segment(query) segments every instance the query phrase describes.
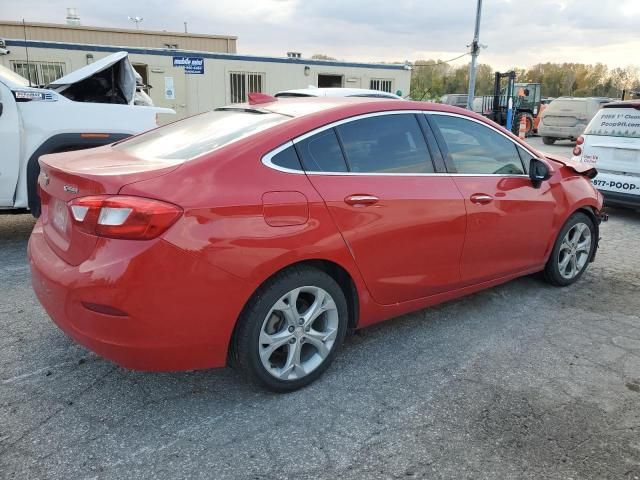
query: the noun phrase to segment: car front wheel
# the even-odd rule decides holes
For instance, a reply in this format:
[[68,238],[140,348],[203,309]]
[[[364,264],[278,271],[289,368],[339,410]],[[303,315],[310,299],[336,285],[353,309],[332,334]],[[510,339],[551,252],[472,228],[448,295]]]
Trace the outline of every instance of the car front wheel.
[[233,363],[253,381],[273,391],[286,392],[301,388],[316,380],[326,369],[332,361],[346,333],[348,313],[347,303],[341,288],[332,277],[320,270],[306,267],[295,267],[278,274],[266,283],[254,296],[240,318],[233,348]]
[[557,238],[553,249],[544,271],[546,280],[550,283],[557,286],[566,286],[572,284],[580,278],[586,269],[595,249],[597,239],[595,226],[590,217],[583,213],[577,212],[570,217],[561,230]]

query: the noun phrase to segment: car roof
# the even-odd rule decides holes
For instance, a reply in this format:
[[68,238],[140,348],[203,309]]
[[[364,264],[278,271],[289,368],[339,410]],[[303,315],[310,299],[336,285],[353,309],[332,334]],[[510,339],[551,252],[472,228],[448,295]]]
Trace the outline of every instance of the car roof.
[[607,104],[603,105],[602,109],[603,108],[622,108],[627,107],[636,109],[640,109],[640,99],[633,99],[635,100],[617,101],[611,102]]
[[399,100],[368,97],[281,97],[272,99],[273,101],[256,104],[242,103],[222,107],[216,110],[235,110],[256,113],[274,113],[296,118],[327,112],[331,112],[343,117],[370,113],[390,111],[434,111],[460,114],[488,122],[486,118],[472,111],[451,105],[438,103],[399,99]]
[[378,90],[358,88],[348,88],[337,87],[333,88],[316,88],[294,89],[281,91],[275,94],[276,97],[297,96],[324,97],[352,97],[369,96],[383,98],[392,98],[399,99],[403,98],[391,93]]
[[554,100],[571,101],[597,101],[601,102],[604,101],[608,102],[612,101],[609,98],[605,97],[576,97],[566,96],[562,96],[554,99]]

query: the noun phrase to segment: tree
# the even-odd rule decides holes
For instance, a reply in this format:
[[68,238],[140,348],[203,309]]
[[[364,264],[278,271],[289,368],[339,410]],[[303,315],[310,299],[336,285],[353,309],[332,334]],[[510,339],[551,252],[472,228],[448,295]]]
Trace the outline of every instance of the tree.
[[[525,83],[540,83],[543,97],[575,96],[585,97],[591,96],[620,97],[623,90],[640,91],[640,75],[637,67],[615,68],[611,70],[601,63],[593,65],[588,64],[568,63],[548,63],[533,65],[527,69],[515,68],[517,81]],[[415,99],[423,99],[438,100],[442,95],[455,93],[466,94],[468,86],[468,65],[454,66],[435,60],[419,60],[414,63],[411,82],[411,97]],[[478,66],[476,84],[476,95],[489,95],[493,94],[494,70],[490,65],[482,64]]]

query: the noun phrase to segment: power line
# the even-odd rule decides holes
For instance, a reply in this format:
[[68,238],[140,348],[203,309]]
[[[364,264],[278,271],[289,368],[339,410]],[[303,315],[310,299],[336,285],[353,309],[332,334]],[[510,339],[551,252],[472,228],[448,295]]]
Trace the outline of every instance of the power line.
[[466,52],[464,53],[451,59],[443,61],[440,61],[440,60],[435,63],[417,63],[409,64],[413,67],[433,67],[452,62],[453,61],[457,60],[467,55],[468,55],[472,54],[470,52]]

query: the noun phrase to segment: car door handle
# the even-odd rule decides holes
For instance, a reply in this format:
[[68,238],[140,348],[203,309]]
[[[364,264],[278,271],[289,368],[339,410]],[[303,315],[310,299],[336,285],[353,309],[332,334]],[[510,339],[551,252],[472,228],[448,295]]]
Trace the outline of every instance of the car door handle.
[[472,203],[484,205],[489,203],[493,201],[493,197],[489,195],[485,194],[478,193],[471,195],[470,199]]
[[361,194],[356,194],[348,196],[343,200],[348,204],[354,206],[360,205],[361,206],[365,206],[372,205],[378,202],[379,198],[375,196],[371,195]]

